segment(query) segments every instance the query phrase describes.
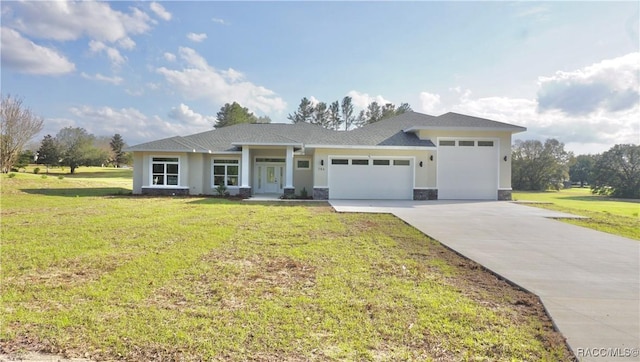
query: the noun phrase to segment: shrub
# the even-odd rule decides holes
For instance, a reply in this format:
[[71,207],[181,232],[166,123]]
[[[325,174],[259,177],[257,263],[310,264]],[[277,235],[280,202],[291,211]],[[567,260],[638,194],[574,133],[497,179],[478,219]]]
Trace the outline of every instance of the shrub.
[[300,193],[300,197],[303,199],[307,199],[308,197],[308,193],[305,187],[304,186]]
[[226,185],[222,184],[216,187],[216,192],[217,192],[219,196],[226,196],[227,194],[227,189]]
[[43,174],[41,177],[42,179],[46,179],[47,177],[48,176]]
[[64,178],[64,176],[63,175],[59,175],[58,178],[59,180],[63,180]]
[[17,175],[14,173],[9,173],[8,176],[8,178],[13,178]]
[[35,174],[39,174],[40,170],[39,166],[38,168],[37,166],[35,169],[34,167],[33,173]]

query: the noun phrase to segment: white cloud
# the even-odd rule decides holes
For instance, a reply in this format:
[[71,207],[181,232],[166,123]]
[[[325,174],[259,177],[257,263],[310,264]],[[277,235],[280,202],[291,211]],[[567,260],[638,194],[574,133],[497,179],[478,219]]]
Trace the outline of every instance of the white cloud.
[[626,111],[637,106],[640,99],[640,85],[639,81],[640,67],[640,53],[636,52],[620,57],[603,61],[577,70],[568,72],[560,71],[551,76],[539,77],[539,87],[538,96],[539,110],[543,112],[553,110],[557,110],[571,116],[581,116],[598,113],[603,110],[610,112]]
[[12,2],[8,5],[2,4],[18,10],[10,13],[21,15],[14,17],[7,16],[2,20],[5,24],[17,29],[30,36],[45,39],[64,41],[76,40],[84,36],[98,40],[113,43],[127,38],[132,34],[141,34],[147,32],[151,27],[152,19],[145,13],[135,7],[131,7],[129,12],[125,13],[112,9],[108,3],[92,1],[25,1],[21,2]]
[[117,85],[121,84],[123,82],[123,78],[122,78],[118,76],[111,77],[105,76],[99,73],[97,73],[94,75],[90,75],[82,71],[81,75],[83,78],[91,80],[95,80],[112,84]]
[[130,37],[125,37],[127,38],[119,39],[117,43],[120,48],[128,50],[134,49],[136,44]]
[[173,107],[167,115],[171,118],[179,121],[186,126],[200,127],[204,128],[207,127],[211,128],[216,121],[216,116],[204,116],[191,110],[187,105],[181,103],[178,107]]
[[108,46],[102,42],[94,40],[89,41],[89,48],[91,52],[95,53],[99,53],[103,52],[106,53],[111,62],[112,66],[116,67],[120,66],[126,62],[126,58],[120,54],[120,53],[116,48]]
[[421,92],[419,95],[421,111],[428,114],[432,114],[437,112],[440,110],[440,106],[441,102],[440,95],[427,92]]
[[192,33],[188,33],[187,36],[188,39],[194,42],[201,42],[208,38],[206,33],[198,33],[200,34]]
[[165,52],[163,55],[164,59],[170,62],[172,62],[176,61],[176,57],[175,54],[169,53],[170,52]]
[[211,19],[213,22],[223,25],[228,25],[230,24],[223,19],[221,18],[215,18],[215,17]]
[[[97,136],[111,136],[116,133],[122,134],[126,143],[131,145],[151,140],[180,135],[187,135],[212,129],[212,125],[193,121],[198,119],[192,116],[191,121],[176,122],[167,120],[157,115],[148,116],[135,108],[129,108],[93,107],[85,105],[68,109],[75,119],[60,121],[67,126],[80,127]],[[186,106],[185,115],[188,120],[188,108]],[[176,113],[181,114],[182,110]],[[53,134],[59,130],[58,128]]]
[[391,102],[385,99],[380,95],[375,96],[371,96],[367,93],[363,93],[353,90],[351,90],[346,94],[352,98],[352,104],[358,108],[365,109],[368,105],[374,101],[377,102],[381,106]]
[[311,104],[311,105],[315,107],[319,102],[320,104],[320,99],[319,101],[316,97],[312,96],[308,98]]
[[165,9],[162,5],[156,2],[152,2],[150,5],[150,9],[160,18],[166,21],[167,21],[171,20],[172,16],[172,14]]
[[75,71],[75,65],[64,56],[53,49],[38,45],[23,37],[15,30],[3,27],[1,29],[1,54],[2,66],[14,69],[20,72],[24,73],[46,75],[58,75]]
[[280,112],[286,108],[286,102],[273,91],[262,86],[256,85],[240,77],[241,73],[231,69],[224,71],[218,70],[208,64],[206,60],[193,49],[181,47],[178,52],[180,57],[188,65],[182,69],[170,69],[162,67],[156,69],[172,87],[176,91],[180,92],[185,97],[189,99],[207,99],[217,104],[228,103],[235,101],[255,112],[263,113]]

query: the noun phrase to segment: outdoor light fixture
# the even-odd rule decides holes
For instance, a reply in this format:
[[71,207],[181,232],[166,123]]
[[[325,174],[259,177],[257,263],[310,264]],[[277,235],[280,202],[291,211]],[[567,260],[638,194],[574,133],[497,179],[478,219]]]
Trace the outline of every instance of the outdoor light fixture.
[[324,165],[324,160],[320,160],[321,167],[322,166]]
[[507,160],[507,156],[505,155],[503,159],[506,163]]
[[430,159],[429,157],[430,161],[433,161],[433,155],[430,155]]
[[421,167],[423,167],[423,163],[421,160],[419,163],[420,168]]

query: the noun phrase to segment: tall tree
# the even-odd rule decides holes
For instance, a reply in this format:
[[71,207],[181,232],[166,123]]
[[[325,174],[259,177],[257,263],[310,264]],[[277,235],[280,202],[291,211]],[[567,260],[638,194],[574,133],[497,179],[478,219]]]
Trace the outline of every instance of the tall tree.
[[59,144],[55,138],[48,134],[42,139],[40,147],[37,152],[37,158],[36,163],[46,165],[48,174],[49,167],[58,165],[61,157]]
[[592,155],[579,155],[573,159],[569,168],[569,174],[571,182],[580,182],[580,187],[584,187],[585,183],[590,183],[591,178],[591,174],[595,163],[595,157]]
[[401,105],[400,106],[396,108],[396,115],[399,115],[404,113],[413,111],[411,107],[408,103],[401,103]]
[[0,113],[0,167],[4,173],[9,172],[26,143],[39,133],[43,127],[43,119],[37,116],[27,107],[23,106],[21,99],[8,96],[1,96]]
[[111,139],[109,144],[112,152],[112,161],[116,167],[120,167],[121,164],[125,163],[126,154],[123,150],[125,143],[123,139],[120,134],[115,134]]
[[640,199],[640,145],[628,144],[618,144],[602,154],[597,160],[593,169],[593,182],[591,186],[592,192],[605,195],[610,195],[615,197],[626,198]]
[[220,110],[216,115],[217,119],[216,123],[213,127],[218,128],[244,123],[258,123],[258,118],[245,107],[243,107],[236,102],[231,103],[233,104],[226,103]]
[[340,105],[338,101],[334,101],[329,107],[328,113],[329,127],[331,129],[335,130],[339,130],[342,123],[342,121],[340,111]]
[[375,101],[372,101],[367,107],[365,113],[365,124],[371,124],[380,121],[382,118],[382,109],[379,104]]
[[396,107],[394,104],[390,103],[386,103],[386,104],[382,106],[381,113],[381,119],[385,119],[390,118],[396,116]]
[[512,148],[512,185],[514,189],[523,190],[545,190],[549,188],[559,189],[568,178],[569,159],[572,155],[564,150],[564,144],[554,139],[547,139],[544,144],[537,140],[529,140],[525,141],[517,140]]
[[298,123],[303,122],[311,123],[314,111],[314,107],[309,99],[303,97],[296,112],[289,114],[287,118],[294,123]]
[[272,121],[270,117],[268,116],[259,116],[256,121],[255,123],[261,124],[272,123]]
[[329,128],[329,124],[327,104],[324,102],[320,102],[313,108],[313,112],[312,114],[310,123],[319,125],[325,128]]
[[351,97],[345,96],[342,100],[341,106],[342,118],[345,126],[345,130],[349,130],[352,126],[356,119],[354,113],[354,109]]
[[66,127],[59,131],[56,138],[60,146],[61,156],[61,164],[70,167],[70,173],[73,174],[78,167],[88,165],[92,157],[94,136],[88,133],[85,129],[81,128]]

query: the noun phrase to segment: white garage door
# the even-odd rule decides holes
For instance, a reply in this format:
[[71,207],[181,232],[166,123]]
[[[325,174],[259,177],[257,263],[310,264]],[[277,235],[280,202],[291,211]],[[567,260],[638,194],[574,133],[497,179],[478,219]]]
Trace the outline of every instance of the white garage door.
[[497,140],[441,139],[438,142],[438,167],[437,171],[438,199],[497,199],[499,157]]
[[329,199],[413,199],[413,159],[378,158],[372,159],[366,158],[337,157],[329,159]]

